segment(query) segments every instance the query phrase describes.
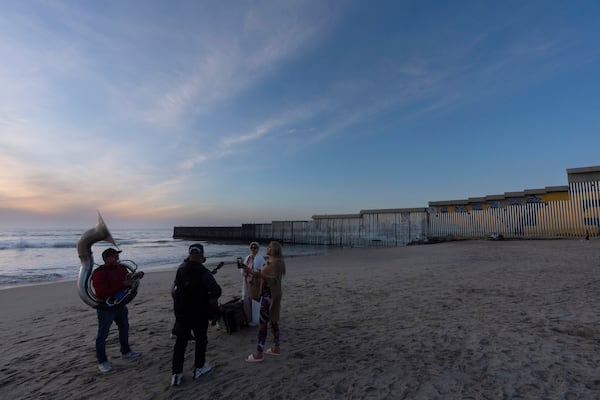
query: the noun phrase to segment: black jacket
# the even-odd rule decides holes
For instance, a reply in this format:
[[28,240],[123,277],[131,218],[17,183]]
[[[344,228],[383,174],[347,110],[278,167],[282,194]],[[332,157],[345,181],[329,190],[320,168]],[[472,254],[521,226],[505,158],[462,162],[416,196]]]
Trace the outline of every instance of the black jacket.
[[186,260],[180,266],[177,271],[172,293],[174,302],[174,313],[177,318],[196,319],[211,319],[214,317],[215,307],[218,311],[217,299],[221,296],[222,291],[211,272],[200,263],[192,261]]

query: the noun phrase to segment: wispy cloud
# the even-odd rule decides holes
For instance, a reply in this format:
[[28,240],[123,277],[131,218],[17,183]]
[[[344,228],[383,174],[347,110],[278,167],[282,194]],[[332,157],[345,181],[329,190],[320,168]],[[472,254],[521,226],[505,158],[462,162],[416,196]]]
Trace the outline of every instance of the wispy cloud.
[[193,168],[198,164],[200,164],[207,161],[208,159],[207,155],[202,154],[194,157],[190,159],[185,160],[178,165],[180,169],[188,170]]
[[284,7],[274,6],[279,3],[266,3],[244,9],[243,24],[238,26],[235,19],[222,21],[227,28],[220,30],[218,37],[213,33],[204,32],[205,36],[200,40],[193,40],[192,53],[178,58],[188,62],[175,67],[176,73],[169,75],[169,79],[164,82],[163,94],[158,98],[155,106],[147,109],[146,116],[149,122],[171,125],[181,119],[205,114],[218,105],[267,79],[272,73],[280,68],[281,63],[292,58],[299,57],[319,40],[328,27],[327,22],[330,16],[324,15],[318,18],[314,18],[320,7],[316,7],[315,13],[302,18],[290,12]]
[[228,146],[242,144],[249,141],[257,140],[271,133],[274,129],[279,128],[287,122],[279,118],[273,120],[269,120],[261,123],[257,126],[251,131],[237,136],[227,138],[223,140],[223,145]]

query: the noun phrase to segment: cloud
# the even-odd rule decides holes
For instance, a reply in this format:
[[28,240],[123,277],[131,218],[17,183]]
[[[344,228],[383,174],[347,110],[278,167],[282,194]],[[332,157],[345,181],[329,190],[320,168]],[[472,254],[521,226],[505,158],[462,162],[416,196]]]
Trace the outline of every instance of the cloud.
[[175,55],[179,62],[171,66],[175,71],[167,73],[168,79],[163,81],[162,88],[163,93],[154,106],[149,105],[144,114],[148,122],[166,125],[177,125],[183,119],[205,114],[215,107],[232,98],[265,80],[287,60],[299,57],[318,42],[328,29],[329,16],[317,13],[323,8],[317,6],[314,12],[309,15],[297,15],[282,7],[278,6],[278,2],[259,2],[241,11],[244,24],[238,25],[235,13],[221,21],[225,28],[218,30],[218,34],[202,31],[198,33],[201,37],[188,38],[191,50],[189,55]]
[[261,122],[258,126],[254,127],[251,131],[237,136],[232,136],[227,138],[222,141],[223,145],[228,146],[242,144],[249,141],[258,140],[272,132],[275,129],[280,127],[288,122],[282,119],[275,119]]
[[205,163],[208,159],[207,155],[201,154],[190,159],[184,160],[185,161],[179,163],[178,166],[181,169],[188,170],[193,168],[198,164]]

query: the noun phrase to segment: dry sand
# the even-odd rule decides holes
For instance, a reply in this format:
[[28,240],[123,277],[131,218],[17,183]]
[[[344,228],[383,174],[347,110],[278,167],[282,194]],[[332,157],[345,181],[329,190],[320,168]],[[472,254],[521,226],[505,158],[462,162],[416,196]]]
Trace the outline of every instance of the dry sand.
[[[209,328],[208,360],[216,365],[216,369],[196,382],[191,379],[193,341],[188,345],[185,367],[186,379],[181,387],[169,387],[173,341],[169,335],[173,320],[169,290],[175,270],[146,274],[137,298],[129,304],[132,348],[144,353],[141,361],[120,360],[116,327],[112,327],[106,349],[115,370],[105,375],[98,371],[94,354],[96,313],[79,299],[75,282],[1,290],[0,398],[7,399],[276,399],[600,399],[600,287],[600,240],[554,240],[550,241],[468,241],[384,249],[347,249],[325,256],[287,259],[288,271],[284,284],[281,325],[283,354],[252,365],[243,360],[255,348],[256,330],[249,327],[231,335],[214,327]],[[216,276],[224,291],[223,302],[240,292],[241,278],[235,266],[225,266]]]

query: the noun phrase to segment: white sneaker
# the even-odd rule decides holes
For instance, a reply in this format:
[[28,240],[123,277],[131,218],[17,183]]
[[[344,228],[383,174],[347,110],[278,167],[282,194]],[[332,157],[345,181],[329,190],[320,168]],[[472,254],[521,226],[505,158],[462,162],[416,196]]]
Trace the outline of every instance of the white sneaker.
[[106,373],[112,370],[112,366],[111,365],[108,361],[104,361],[104,362],[98,364],[98,367],[101,373]]
[[205,363],[203,367],[199,368],[195,368],[193,375],[193,379],[197,379],[201,376],[206,374],[212,370],[213,368],[213,366],[207,363]]
[[136,359],[142,356],[141,355],[141,354],[142,353],[131,350],[129,352],[122,354],[122,358],[125,359]]
[[183,373],[172,374],[171,385],[172,386],[177,386],[181,385],[183,378]]

